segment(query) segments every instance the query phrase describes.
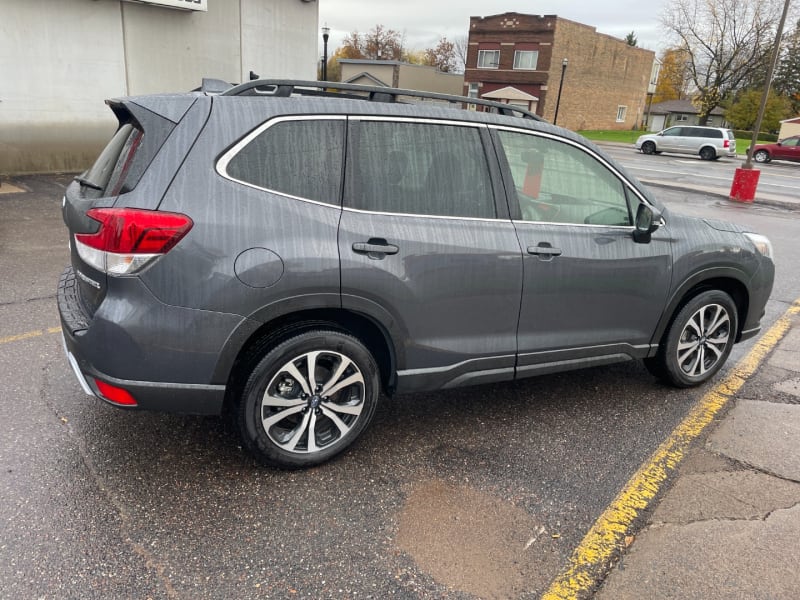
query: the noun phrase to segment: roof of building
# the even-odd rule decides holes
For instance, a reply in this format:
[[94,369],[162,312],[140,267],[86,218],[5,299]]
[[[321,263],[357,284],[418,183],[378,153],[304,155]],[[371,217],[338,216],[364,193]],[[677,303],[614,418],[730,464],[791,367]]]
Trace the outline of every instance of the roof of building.
[[363,78],[368,79],[376,85],[383,87],[390,87],[389,84],[382,81],[378,78],[368,72],[364,71],[345,80],[343,83],[353,83]]
[[798,117],[788,118],[790,119],[781,120],[780,123],[792,123],[796,122],[800,123],[800,116],[796,116]]
[[[690,114],[699,114],[700,110],[694,106],[690,100],[671,100],[653,104],[650,108],[650,114],[669,114],[673,113]],[[712,110],[710,114],[724,116],[724,111],[721,107],[717,107]]]
[[512,86],[508,86],[482,95],[483,98],[492,99],[522,100],[525,101],[538,101],[539,98],[518,89]]

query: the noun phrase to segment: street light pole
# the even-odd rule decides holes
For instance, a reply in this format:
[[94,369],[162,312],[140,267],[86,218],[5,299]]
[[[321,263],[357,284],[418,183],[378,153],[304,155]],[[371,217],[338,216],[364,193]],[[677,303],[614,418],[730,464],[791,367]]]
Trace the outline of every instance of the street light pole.
[[568,58],[564,58],[562,61],[562,68],[559,86],[558,91],[554,117],[553,124],[555,125],[557,124],[557,120],[562,91],[564,78],[566,69],[568,65]]
[[321,28],[322,32],[323,44],[323,60],[321,72],[323,81],[327,81],[327,73],[328,51],[327,51],[330,29],[327,25],[326,25]]

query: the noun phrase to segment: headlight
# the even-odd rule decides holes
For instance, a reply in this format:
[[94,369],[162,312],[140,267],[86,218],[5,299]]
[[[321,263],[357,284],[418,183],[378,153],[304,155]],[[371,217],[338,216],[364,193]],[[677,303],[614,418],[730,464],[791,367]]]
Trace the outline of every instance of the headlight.
[[745,233],[744,235],[748,237],[760,254],[768,258],[773,259],[773,248],[771,243],[768,238],[762,235],[753,233]]

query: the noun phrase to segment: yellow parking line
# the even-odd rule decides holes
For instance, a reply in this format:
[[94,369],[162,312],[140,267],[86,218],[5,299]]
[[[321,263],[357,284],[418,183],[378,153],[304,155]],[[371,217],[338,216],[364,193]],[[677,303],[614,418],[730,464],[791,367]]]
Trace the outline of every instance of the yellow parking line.
[[61,327],[52,327],[44,330],[38,330],[0,338],[0,344],[4,344],[23,340],[42,336],[48,334],[53,334],[61,331]]
[[715,388],[707,393],[637,472],[594,524],[571,556],[569,567],[553,581],[541,600],[565,600],[586,597],[608,568],[615,553],[625,546],[625,538],[633,522],[655,497],[670,473],[676,469],[691,444],[714,419],[717,414],[738,391],[790,328],[792,315],[800,314],[799,298],[761,338],[752,349]]

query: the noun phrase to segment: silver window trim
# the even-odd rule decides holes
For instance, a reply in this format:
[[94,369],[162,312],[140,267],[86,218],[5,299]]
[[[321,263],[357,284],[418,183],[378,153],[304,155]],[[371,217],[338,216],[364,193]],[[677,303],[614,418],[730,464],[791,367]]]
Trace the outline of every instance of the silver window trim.
[[216,172],[224,178],[257,190],[264,191],[284,197],[313,204],[340,209],[340,199],[336,198],[336,203],[325,202],[297,196],[269,188],[264,187],[233,177],[226,171],[231,160],[245,147],[266,130],[279,123],[295,121],[347,121],[347,115],[316,115],[300,115],[276,117],[261,124],[244,137],[221,156],[218,160],[215,167]]

